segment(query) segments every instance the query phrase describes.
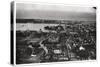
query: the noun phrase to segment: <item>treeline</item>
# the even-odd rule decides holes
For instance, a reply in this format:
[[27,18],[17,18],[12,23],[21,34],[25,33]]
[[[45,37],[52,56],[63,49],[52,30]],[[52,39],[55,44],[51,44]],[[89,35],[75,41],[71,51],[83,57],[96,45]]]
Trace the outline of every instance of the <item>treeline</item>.
[[54,23],[52,24],[56,23],[54,24],[59,23],[62,21],[54,20],[49,20],[37,19],[16,19],[16,23]]

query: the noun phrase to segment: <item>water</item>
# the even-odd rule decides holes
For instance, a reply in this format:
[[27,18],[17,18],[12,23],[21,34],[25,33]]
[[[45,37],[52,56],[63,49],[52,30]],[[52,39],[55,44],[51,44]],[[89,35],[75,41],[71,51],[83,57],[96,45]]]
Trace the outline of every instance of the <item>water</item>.
[[19,31],[19,30],[22,31],[31,30],[32,31],[36,30],[34,31],[39,31],[41,28],[42,31],[46,31],[44,29],[45,26],[57,26],[59,24],[40,24],[28,23],[16,23],[16,30]]

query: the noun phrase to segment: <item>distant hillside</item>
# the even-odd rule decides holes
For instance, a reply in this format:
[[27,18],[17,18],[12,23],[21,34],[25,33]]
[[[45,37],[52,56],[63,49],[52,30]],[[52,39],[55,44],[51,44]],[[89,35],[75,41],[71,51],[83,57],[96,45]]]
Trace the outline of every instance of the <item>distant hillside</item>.
[[95,22],[97,21],[84,21],[72,20],[54,20],[42,19],[16,19],[16,23],[41,23],[54,24],[63,23],[61,24],[66,23],[72,23],[79,24],[85,22],[83,23],[88,23]]

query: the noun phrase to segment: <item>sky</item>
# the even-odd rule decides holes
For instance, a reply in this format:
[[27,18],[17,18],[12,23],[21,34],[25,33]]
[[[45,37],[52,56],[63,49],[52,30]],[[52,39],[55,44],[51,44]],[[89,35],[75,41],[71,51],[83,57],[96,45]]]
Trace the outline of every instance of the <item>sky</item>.
[[59,5],[55,4],[57,5],[52,4],[54,5],[48,4],[49,5],[45,4],[36,4],[22,3],[17,3],[16,6],[16,18],[19,19],[42,19],[57,20],[61,20],[59,19],[68,20],[72,20],[87,21],[95,21],[96,19],[96,11],[93,7],[89,7],[79,6],[81,7],[75,6]]

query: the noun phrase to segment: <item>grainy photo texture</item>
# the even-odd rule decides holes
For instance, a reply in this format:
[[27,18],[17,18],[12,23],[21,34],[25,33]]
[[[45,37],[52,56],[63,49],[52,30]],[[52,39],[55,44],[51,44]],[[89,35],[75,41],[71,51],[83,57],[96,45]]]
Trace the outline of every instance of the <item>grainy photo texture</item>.
[[76,6],[58,5],[50,4],[46,5],[44,4],[20,3],[16,3],[16,7],[13,8],[16,8],[16,64],[21,64],[36,63],[40,63],[55,62],[59,62],[66,61],[66,62],[70,61],[74,61],[91,60],[96,60],[96,7],[92,7]]

